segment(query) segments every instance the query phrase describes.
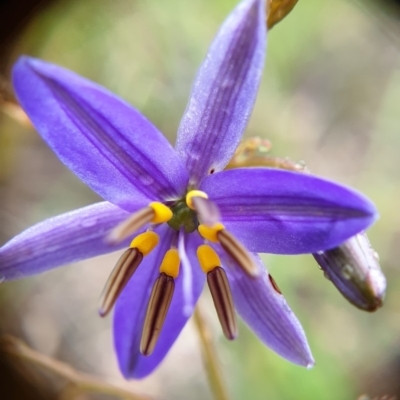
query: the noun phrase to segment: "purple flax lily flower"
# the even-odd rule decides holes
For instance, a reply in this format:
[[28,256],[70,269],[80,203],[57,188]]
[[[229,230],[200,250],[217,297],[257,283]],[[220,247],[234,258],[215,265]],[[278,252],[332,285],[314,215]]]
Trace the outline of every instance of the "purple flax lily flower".
[[266,345],[290,361],[305,366],[313,365],[313,360],[303,330],[257,255],[248,252],[268,252],[282,254],[312,253],[335,247],[369,226],[376,218],[376,210],[370,201],[352,190],[313,176],[265,168],[246,168],[223,171],[239,143],[254,103],[262,72],[265,52],[265,4],[263,0],[243,0],[221,27],[196,78],[189,103],[180,125],[175,150],[159,131],[136,110],[101,87],[57,66],[27,57],[21,58],[14,67],[13,80],[18,99],[43,138],[64,164],[106,201],[55,217],[33,226],[0,248],[0,279],[9,280],[29,276],[69,263],[120,249],[127,248],[110,277],[102,297],[100,311],[104,316],[116,302],[114,317],[114,341],[120,368],[126,378],[141,378],[152,372],[165,356],[187,321],[207,279],[224,333],[231,340],[237,335],[235,310]]

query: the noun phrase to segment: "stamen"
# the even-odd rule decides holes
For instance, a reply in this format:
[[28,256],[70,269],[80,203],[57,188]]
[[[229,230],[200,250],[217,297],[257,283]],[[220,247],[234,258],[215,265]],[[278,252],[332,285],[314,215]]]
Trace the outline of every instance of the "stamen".
[[149,223],[155,223],[155,224],[167,222],[172,218],[172,211],[165,205],[159,202],[152,202],[149,206],[139,210],[112,230],[107,239],[111,243],[118,243],[130,236],[131,236],[138,230]]
[[225,272],[221,266],[220,258],[211,246],[207,245],[200,245],[197,250],[197,256],[201,267],[204,272],[207,273],[207,281],[224,335],[231,341],[237,337],[237,325],[235,312],[229,283]]
[[229,283],[225,272],[222,267],[217,267],[207,273],[207,281],[222,329],[225,336],[228,340],[232,340],[236,338],[238,334],[237,321]]
[[216,223],[211,227],[201,224],[198,227],[199,234],[205,239],[215,243],[219,242],[218,236],[218,232],[219,232],[225,229],[224,225],[221,223]]
[[159,241],[159,237],[155,232],[151,231],[147,231],[135,237],[132,241],[130,245],[131,248],[136,248],[140,251],[139,252],[143,254],[143,256],[147,255],[155,248]]
[[112,272],[104,288],[100,299],[99,314],[103,317],[107,315],[115,303],[119,295],[141,262],[144,256],[148,255],[155,247],[159,241],[159,237],[154,231],[148,231],[139,235],[132,241],[129,249],[122,255],[113,271]]
[[101,317],[105,317],[109,312],[115,303],[118,297],[140,264],[144,256],[135,248],[130,248],[123,253],[109,277],[101,295],[99,303],[99,313]]
[[122,222],[113,229],[108,236],[107,239],[110,243],[119,243],[128,237],[134,234],[137,230],[141,228],[152,220],[154,214],[154,210],[150,207],[146,207],[138,211]]
[[282,293],[276,282],[273,277],[269,274],[268,275],[269,279],[272,286],[277,293],[282,294]]
[[212,228],[202,224],[198,226],[198,231],[203,238],[215,243],[220,243],[223,248],[244,271],[248,275],[251,277],[256,277],[259,275],[259,271],[253,259],[245,247],[229,232],[225,228],[221,223],[217,223]]
[[146,356],[152,354],[156,345],[158,339],[168,311],[173,295],[175,286],[174,279],[162,272],[157,279],[153,287],[148,306],[144,323],[140,345],[140,350],[142,354]]
[[198,190],[192,190],[186,194],[186,203],[189,208],[193,210],[195,210],[195,208],[192,199],[195,197],[201,197],[207,199],[208,197],[208,196],[205,192]]
[[206,198],[198,196],[192,197],[192,203],[196,211],[200,218],[201,222],[207,226],[212,227],[221,220],[221,217],[218,209],[215,203]]
[[246,274],[251,277],[256,277],[259,275],[259,271],[255,263],[250,254],[244,246],[229,232],[225,229],[217,231],[217,238],[219,242],[223,248]]
[[204,272],[207,273],[211,271],[215,268],[221,266],[220,258],[211,246],[205,244],[200,246],[199,246],[197,250],[197,256],[201,267]]
[[170,248],[166,253],[161,264],[160,269],[160,273],[163,273],[176,279],[179,276],[180,259],[178,250],[175,248]]
[[158,202],[154,202],[150,203],[150,208],[152,208],[154,212],[154,215],[152,221],[151,219],[151,223],[156,224],[168,222],[172,217],[173,215],[171,209],[162,203]]

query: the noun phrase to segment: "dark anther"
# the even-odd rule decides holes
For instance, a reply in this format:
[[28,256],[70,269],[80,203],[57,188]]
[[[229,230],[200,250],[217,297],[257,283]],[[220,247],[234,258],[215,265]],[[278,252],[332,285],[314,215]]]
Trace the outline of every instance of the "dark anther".
[[132,276],[143,259],[143,255],[135,248],[130,248],[125,251],[118,261],[107,281],[102,293],[99,304],[99,314],[103,317],[107,315],[115,303],[118,297]]
[[276,292],[280,294],[282,294],[282,293],[278,286],[276,282],[270,274],[268,275],[269,277],[269,281],[270,279],[271,284]]
[[174,279],[164,273],[161,273],[154,284],[147,309],[146,316],[143,328],[140,346],[140,350],[143,355],[150,355],[154,350],[167,314],[173,296],[175,285]]
[[232,340],[236,338],[238,333],[236,317],[230,286],[225,272],[222,267],[217,267],[208,273],[207,274],[207,281],[222,329],[224,334],[227,339]]

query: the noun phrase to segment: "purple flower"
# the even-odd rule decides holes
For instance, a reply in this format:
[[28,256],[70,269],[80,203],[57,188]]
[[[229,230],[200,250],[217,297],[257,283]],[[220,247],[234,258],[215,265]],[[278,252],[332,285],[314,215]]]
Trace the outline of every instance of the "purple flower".
[[216,37],[196,78],[190,100],[180,125],[175,150],[160,132],[136,110],[101,87],[57,66],[27,57],[21,58],[14,67],[13,82],[19,101],[44,139],[64,164],[106,201],[52,218],[32,227],[11,240],[0,249],[0,278],[7,280],[29,276],[69,263],[120,249],[126,249],[109,279],[102,297],[100,312],[104,316],[116,302],[114,317],[114,341],[120,368],[126,378],[142,378],[153,371],[165,356],[190,316],[207,279],[224,333],[230,340],[237,335],[235,310],[266,345],[292,362],[309,367],[313,361],[303,330],[257,255],[248,252],[266,252],[282,254],[310,253],[333,248],[372,224],[377,215],[373,204],[363,196],[347,188],[313,176],[265,168],[224,169],[239,143],[254,103],[262,73],[266,43],[264,0],[243,0],[225,22]]

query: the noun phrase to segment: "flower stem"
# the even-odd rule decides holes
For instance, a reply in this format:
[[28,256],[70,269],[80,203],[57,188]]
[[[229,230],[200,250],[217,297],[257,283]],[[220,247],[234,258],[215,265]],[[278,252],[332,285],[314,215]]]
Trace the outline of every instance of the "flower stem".
[[53,373],[62,377],[69,381],[69,385],[67,385],[67,393],[63,393],[61,398],[70,399],[76,397],[77,394],[83,392],[90,392],[113,395],[125,400],[152,400],[150,396],[135,393],[102,381],[94,376],[77,371],[67,364],[53,359],[32,349],[20,340],[11,336],[3,336],[0,340],[1,348],[10,355],[39,366],[52,372]]
[[199,304],[198,304],[194,312],[194,319],[201,343],[203,359],[209,384],[214,396],[215,400],[229,400],[228,392],[225,384],[223,378],[212,339],[211,338],[211,334],[206,323]]

